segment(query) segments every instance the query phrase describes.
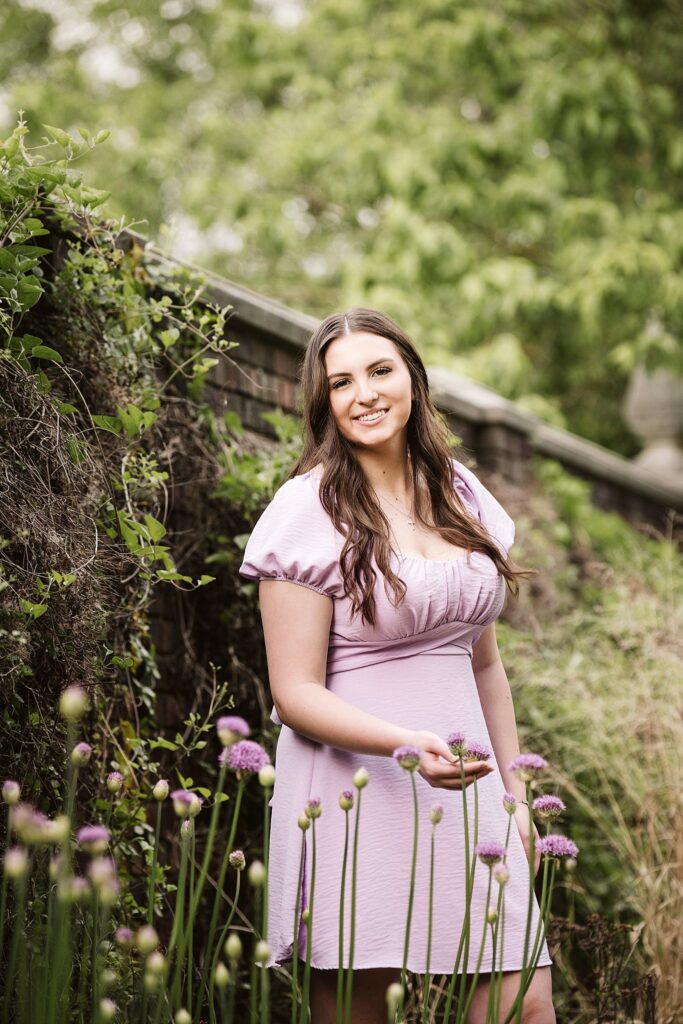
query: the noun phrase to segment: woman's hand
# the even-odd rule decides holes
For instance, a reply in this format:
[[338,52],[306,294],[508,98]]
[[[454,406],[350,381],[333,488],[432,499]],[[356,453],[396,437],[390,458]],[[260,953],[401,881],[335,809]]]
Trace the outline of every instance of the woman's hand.
[[[415,732],[412,743],[422,749],[422,754],[417,771],[432,787],[458,790],[462,789],[460,759],[452,754],[447,744],[438,734],[425,730]],[[465,786],[469,786],[478,778],[482,778],[494,771],[494,767],[485,761],[464,762]]]
[[[528,863],[530,844],[529,817],[529,811],[527,806],[522,803],[518,804],[514,813],[514,817],[522,840]],[[534,876],[538,873],[540,862],[540,855],[537,844],[540,837],[537,829],[534,823]]]

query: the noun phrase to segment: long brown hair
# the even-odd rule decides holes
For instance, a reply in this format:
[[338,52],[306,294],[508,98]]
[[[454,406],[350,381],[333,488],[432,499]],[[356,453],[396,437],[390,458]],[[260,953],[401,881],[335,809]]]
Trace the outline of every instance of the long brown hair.
[[[352,615],[360,609],[363,619],[375,625],[373,592],[376,575],[370,561],[372,554],[394,593],[394,606],[403,601],[407,589],[404,581],[393,572],[390,561],[391,547],[389,523],[354,452],[354,447],[337,428],[330,404],[325,361],[326,346],[341,335],[364,331],[392,340],[406,364],[412,380],[413,400],[407,427],[407,443],[417,518],[425,527],[433,527],[449,543],[490,556],[512,594],[520,592],[517,577],[529,575],[529,570],[514,570],[482,524],[468,511],[453,486],[451,461],[455,442],[446,422],[431,400],[426,369],[411,340],[389,316],[371,308],[357,307],[345,313],[332,314],[322,321],[309,339],[300,374],[303,403],[304,444],[302,452],[286,479],[305,473],[321,462],[323,469],[319,492],[322,505],[339,532],[347,536],[339,559],[346,594],[352,599]],[[419,478],[425,483],[430,498],[426,502]]]

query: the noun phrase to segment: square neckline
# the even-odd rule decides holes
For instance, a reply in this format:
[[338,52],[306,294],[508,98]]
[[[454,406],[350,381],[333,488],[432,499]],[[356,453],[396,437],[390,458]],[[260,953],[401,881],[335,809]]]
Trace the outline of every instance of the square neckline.
[[[469,557],[482,552],[468,551],[463,555],[446,559],[436,559],[413,555],[405,555],[397,553],[392,546],[391,551],[400,561],[405,561],[440,564],[446,564],[463,562],[467,561]],[[322,476],[311,469],[300,475],[319,480]],[[453,466],[457,480],[461,479],[457,472],[457,468]],[[466,504],[470,504],[466,499],[462,499]]]

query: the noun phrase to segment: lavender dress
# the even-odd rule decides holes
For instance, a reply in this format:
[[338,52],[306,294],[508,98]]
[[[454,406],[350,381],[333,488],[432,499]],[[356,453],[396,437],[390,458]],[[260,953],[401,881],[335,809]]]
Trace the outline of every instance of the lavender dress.
[[[387,598],[377,564],[375,627],[350,616],[350,602],[343,592],[338,558],[344,541],[320,503],[317,476],[310,471],[284,482],[259,518],[246,546],[239,574],[248,579],[284,579],[316,590],[334,599],[325,684],[342,699],[381,718],[411,730],[426,729],[445,737],[454,730],[491,746],[472,669],[472,647],[484,628],[500,615],[506,588],[491,559],[480,552],[443,561],[393,554],[397,573],[408,585],[404,603],[396,610]],[[280,965],[292,957],[296,893],[302,833],[296,822],[310,797],[321,797],[322,814],[316,821],[316,867],[311,964],[318,968],[336,968],[339,963],[339,914],[345,814],[337,801],[342,790],[351,788],[354,771],[365,765],[370,781],[362,791],[353,969],[402,966],[410,880],[414,812],[410,775],[391,757],[357,754],[313,741],[283,725],[277,742],[269,856],[268,966]],[[432,939],[429,969],[432,974],[452,973],[465,909],[462,793],[431,786],[416,772],[419,813],[418,848],[412,922],[407,965],[411,972],[425,973],[429,913],[430,807],[439,801],[445,809],[436,831]],[[513,820],[507,861],[511,876],[505,890],[504,970],[522,968],[529,873],[523,845]],[[505,552],[514,540],[514,523],[495,498],[464,465],[452,458],[455,489]],[[479,782],[479,839],[504,841],[509,818],[502,804],[504,784],[497,770]],[[474,882],[469,972],[476,968],[485,910],[488,869],[478,862]],[[345,898],[343,965],[348,966],[351,899],[351,866],[354,808],[350,813],[350,841]],[[306,849],[300,908],[305,908],[310,884],[311,828],[305,833]],[[298,922],[298,956],[306,958],[306,924]],[[480,970],[491,970],[491,939],[487,937]],[[544,941],[539,964],[552,963]],[[532,939],[539,916],[534,896]],[[468,787],[468,806],[472,808],[473,788]],[[281,724],[274,707],[271,719]]]

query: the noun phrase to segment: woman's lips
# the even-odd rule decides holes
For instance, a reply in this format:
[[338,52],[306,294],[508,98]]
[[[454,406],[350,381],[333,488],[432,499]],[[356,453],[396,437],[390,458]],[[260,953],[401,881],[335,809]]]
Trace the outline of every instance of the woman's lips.
[[[385,408],[381,409],[373,410],[373,413],[382,412],[382,415],[380,415],[375,418],[368,420],[364,420],[359,417],[355,417],[356,421],[364,425],[372,426],[382,421],[386,416],[388,412],[388,409]],[[360,414],[363,415],[370,415],[369,413],[367,414]]]

